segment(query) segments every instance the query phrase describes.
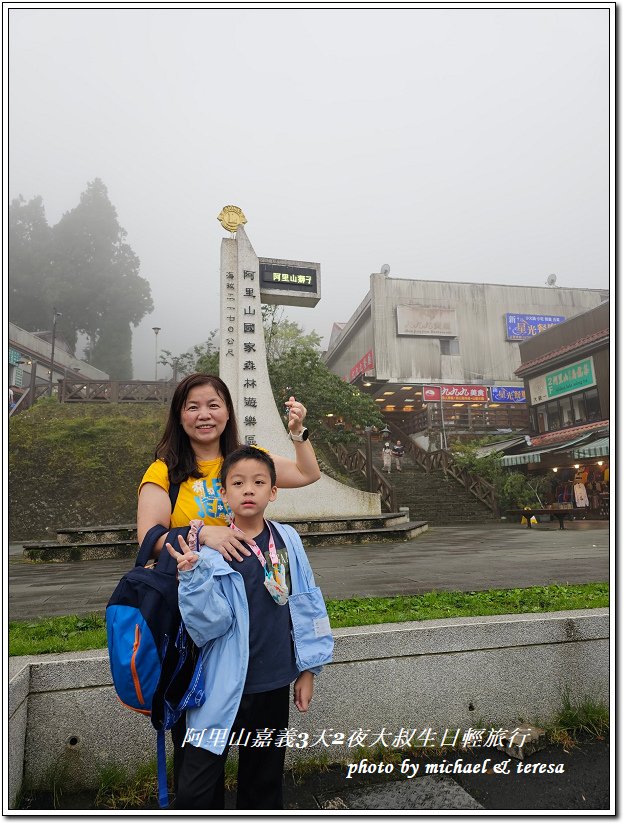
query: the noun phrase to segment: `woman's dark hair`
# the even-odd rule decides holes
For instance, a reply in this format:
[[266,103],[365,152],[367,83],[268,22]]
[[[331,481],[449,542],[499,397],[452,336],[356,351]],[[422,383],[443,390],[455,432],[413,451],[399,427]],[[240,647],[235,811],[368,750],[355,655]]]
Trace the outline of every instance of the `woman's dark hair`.
[[220,437],[220,449],[222,457],[225,457],[240,446],[236,417],[230,393],[225,383],[217,376],[200,373],[193,373],[182,380],[174,392],[164,433],[156,448],[156,458],[161,460],[168,466],[170,483],[178,484],[190,477],[201,477],[190,441],[181,424],[181,415],[189,393],[194,387],[211,385],[226,405],[229,417],[225,428]]
[[269,472],[272,487],[276,485],[276,471],[274,461],[268,452],[250,445],[246,445],[240,447],[226,456],[222,465],[220,475],[221,485],[226,489],[227,476],[235,465],[244,460],[255,460],[266,465]]

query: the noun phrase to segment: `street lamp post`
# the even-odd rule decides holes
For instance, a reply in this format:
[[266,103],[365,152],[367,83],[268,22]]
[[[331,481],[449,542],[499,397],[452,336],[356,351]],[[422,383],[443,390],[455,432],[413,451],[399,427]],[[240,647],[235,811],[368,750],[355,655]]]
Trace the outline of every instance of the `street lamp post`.
[[53,307],[53,322],[52,329],[51,348],[50,365],[49,388],[49,395],[52,396],[53,380],[54,360],[55,348],[56,328],[57,318],[62,316],[62,313],[57,311],[55,307]]
[[161,330],[161,327],[155,327],[152,327],[155,337],[155,376],[154,380],[157,381],[157,376],[158,354],[158,343],[157,345],[158,334]]

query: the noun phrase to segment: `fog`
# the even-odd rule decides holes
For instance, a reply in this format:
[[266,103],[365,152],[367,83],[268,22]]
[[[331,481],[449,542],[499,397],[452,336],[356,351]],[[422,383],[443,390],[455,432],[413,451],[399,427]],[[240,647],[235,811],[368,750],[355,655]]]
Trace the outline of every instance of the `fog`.
[[286,307],[286,316],[320,333],[327,345],[333,321],[346,321],[368,291],[370,273],[388,263],[393,277],[543,286],[552,272],[560,286],[601,288],[609,286],[609,11],[604,8],[513,8],[502,5],[485,9],[453,8],[354,9],[12,8],[9,12],[9,197],[42,195],[51,226],[76,205],[88,181],[101,177],[151,287],[155,309],[133,333],[134,377],[154,377],[154,326],[161,327],[157,345],[176,354],[204,340],[218,324],[218,275],[221,238],[227,235],[215,218],[226,203],[241,206],[247,218],[246,231],[258,255],[321,262],[322,299],[315,309]]

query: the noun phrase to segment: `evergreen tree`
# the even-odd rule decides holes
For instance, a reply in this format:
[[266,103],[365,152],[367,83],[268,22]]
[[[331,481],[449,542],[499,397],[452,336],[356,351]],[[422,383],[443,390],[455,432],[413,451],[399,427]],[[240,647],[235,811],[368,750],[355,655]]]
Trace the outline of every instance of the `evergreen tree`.
[[88,335],[87,359],[95,366],[105,371],[114,379],[132,378],[131,343],[131,325],[136,326],[153,308],[149,282],[139,275],[140,261],[126,241],[127,232],[118,224],[116,211],[101,180],[96,179],[88,184],[78,206],[66,213],[53,228],[48,227],[41,197],[37,197],[27,203],[20,197],[12,202],[9,212],[9,284],[10,292],[9,319],[31,332],[51,328],[53,306],[63,313],[56,330],[75,348],[78,332]]
[[50,253],[51,231],[46,218],[42,197],[36,197],[27,202],[21,196],[11,202],[8,214],[9,316],[10,320],[26,330],[35,331],[50,329],[52,321],[52,302],[49,295],[50,285]]

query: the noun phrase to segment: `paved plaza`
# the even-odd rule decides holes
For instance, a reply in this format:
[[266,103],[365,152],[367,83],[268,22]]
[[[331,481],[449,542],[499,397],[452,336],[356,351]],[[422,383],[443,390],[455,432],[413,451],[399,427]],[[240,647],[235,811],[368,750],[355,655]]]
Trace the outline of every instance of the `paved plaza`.
[[[556,522],[528,530],[517,524],[489,524],[431,528],[411,541],[402,543],[310,547],[308,554],[317,582],[328,600],[361,596],[387,596],[419,593],[436,589],[466,591],[495,588],[525,587],[558,583],[585,583],[609,580],[609,530],[607,521],[574,521],[561,532]],[[9,577],[9,617],[13,620],[68,614],[83,614],[103,610],[120,577],[132,564],[131,560],[105,560],[49,564],[33,564],[22,559],[20,545],[11,545],[10,550]]]

